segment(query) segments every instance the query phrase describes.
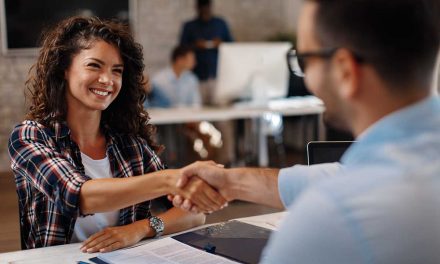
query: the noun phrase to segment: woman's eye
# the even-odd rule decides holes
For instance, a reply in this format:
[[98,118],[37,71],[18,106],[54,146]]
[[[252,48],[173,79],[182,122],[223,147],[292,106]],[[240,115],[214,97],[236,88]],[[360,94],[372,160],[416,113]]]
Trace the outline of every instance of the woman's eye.
[[89,63],[88,66],[94,68],[98,68],[101,66],[99,64],[95,63]]
[[121,69],[114,69],[113,71],[119,74],[122,74],[123,72],[123,70]]

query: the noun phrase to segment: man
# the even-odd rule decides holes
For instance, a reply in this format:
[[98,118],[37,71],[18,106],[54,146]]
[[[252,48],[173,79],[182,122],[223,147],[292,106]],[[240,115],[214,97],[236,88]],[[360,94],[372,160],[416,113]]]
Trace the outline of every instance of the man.
[[[226,22],[221,18],[213,15],[211,0],[196,0],[197,17],[187,22],[183,25],[180,40],[181,45],[189,45],[195,49],[197,64],[194,71],[200,81],[200,92],[202,99],[203,105],[214,105],[213,97],[215,86],[215,81],[217,74],[218,48],[222,42],[229,42],[233,41],[229,28]],[[231,164],[235,158],[234,125],[231,121],[225,121],[221,122],[215,122],[214,125],[220,132],[222,136],[222,149],[215,154],[217,160],[225,164]]]
[[158,72],[152,79],[152,92],[151,99],[149,103],[153,106],[164,107],[197,107],[201,106],[201,100],[199,90],[199,82],[196,76],[191,71],[194,67],[196,63],[195,58],[194,51],[190,48],[186,46],[179,46],[174,48],[171,55],[171,65]]
[[181,34],[180,43],[183,45],[190,45],[195,49],[197,62],[194,72],[201,82],[201,90],[204,104],[211,104],[211,97],[214,87],[214,83],[213,82],[216,77],[217,73],[218,47],[223,42],[230,42],[233,40],[226,22],[221,18],[214,16],[213,17],[211,0],[196,0],[197,18],[187,22],[183,26]]
[[[308,88],[324,101],[326,107],[325,120],[337,127],[350,130],[358,140],[343,156],[341,164],[325,164],[307,167],[298,165],[288,169],[224,169],[209,163],[199,163],[188,166],[180,186],[184,186],[190,176],[197,175],[216,188],[228,200],[239,199],[288,208],[289,214],[271,239],[263,255],[262,263],[440,263],[440,198],[438,194],[440,189],[440,99],[430,89],[440,42],[438,2],[434,0],[342,0],[338,1],[310,0],[305,2],[299,19],[297,52],[296,57],[303,71]],[[190,202],[175,196],[174,203],[192,211],[214,209],[218,207],[199,203],[196,192]]]
[[[201,107],[201,97],[199,91],[199,82],[196,76],[191,71],[196,64],[195,55],[194,51],[191,47],[182,45],[174,48],[171,53],[171,65],[161,70],[153,76],[152,80],[151,91],[144,105],[146,107],[179,108],[177,107],[194,108]],[[164,154],[168,162],[178,167],[188,164],[188,160],[201,158],[205,158],[200,155],[200,150],[194,149],[196,157],[188,156],[188,152],[183,153],[180,146],[185,145],[194,145],[194,141],[200,138],[205,139],[202,144],[202,149],[206,151],[208,147],[205,143],[207,141],[199,131],[199,123],[191,123],[184,126],[174,125],[162,126],[158,128],[159,132],[158,134],[163,136],[162,140],[167,147]],[[176,137],[174,133],[183,134],[183,137]]]

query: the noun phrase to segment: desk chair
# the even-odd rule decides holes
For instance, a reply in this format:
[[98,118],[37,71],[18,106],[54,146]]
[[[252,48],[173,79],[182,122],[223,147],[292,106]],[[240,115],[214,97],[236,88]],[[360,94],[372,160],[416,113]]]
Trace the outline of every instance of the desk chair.
[[264,114],[261,121],[262,123],[262,133],[267,137],[272,137],[276,148],[276,152],[278,156],[279,164],[278,166],[283,167],[286,165],[286,154],[283,139],[283,118],[281,114],[275,113],[268,113],[270,112]]
[[20,202],[18,202],[19,219],[19,230],[20,240],[21,250],[23,250],[27,249],[27,248],[24,237],[24,233],[22,227],[22,216],[20,206]]

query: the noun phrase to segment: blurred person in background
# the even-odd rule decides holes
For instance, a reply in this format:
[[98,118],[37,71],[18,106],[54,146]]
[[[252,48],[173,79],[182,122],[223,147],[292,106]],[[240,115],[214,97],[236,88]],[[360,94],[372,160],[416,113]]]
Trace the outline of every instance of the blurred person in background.
[[181,32],[180,41],[180,45],[189,45],[195,49],[197,64],[194,70],[194,72],[201,82],[201,91],[203,103],[208,105],[212,103],[212,94],[215,87],[215,79],[217,75],[218,51],[219,45],[223,42],[229,42],[233,41],[229,28],[226,22],[221,18],[213,15],[211,0],[196,0],[197,17],[194,19],[185,23],[182,28]]
[[[188,46],[176,46],[171,53],[171,65],[161,70],[152,77],[152,93],[149,97],[149,103],[151,106],[164,107],[201,107],[201,99],[199,91],[199,82],[196,76],[191,71],[196,64],[195,55],[193,49]],[[157,100],[155,97],[156,94],[161,94],[161,100]]]

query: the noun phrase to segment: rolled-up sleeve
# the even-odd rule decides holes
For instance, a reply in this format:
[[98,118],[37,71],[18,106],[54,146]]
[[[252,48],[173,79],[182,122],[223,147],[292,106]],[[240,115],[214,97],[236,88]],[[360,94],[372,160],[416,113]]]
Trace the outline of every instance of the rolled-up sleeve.
[[334,162],[336,163],[328,163],[318,164],[310,166],[300,165],[296,165],[292,167],[281,169],[279,173],[278,182],[278,186],[281,200],[286,208],[290,206],[301,193],[306,189],[312,185],[325,179],[339,175],[343,175],[341,173],[342,167],[340,163]]
[[79,215],[79,197],[80,189],[83,183],[90,179],[75,168],[73,164],[57,149],[54,141],[44,130],[35,123],[30,122],[18,125],[12,132],[9,142],[8,150],[12,161],[11,167],[16,176],[17,191],[29,191],[24,187],[29,184],[43,194],[60,208],[63,214],[74,216]]

